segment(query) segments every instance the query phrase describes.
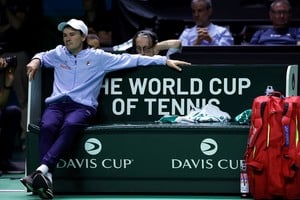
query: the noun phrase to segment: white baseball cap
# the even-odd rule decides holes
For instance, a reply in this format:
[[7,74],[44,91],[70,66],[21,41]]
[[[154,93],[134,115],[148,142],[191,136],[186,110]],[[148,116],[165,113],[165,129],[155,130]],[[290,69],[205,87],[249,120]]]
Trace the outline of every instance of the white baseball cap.
[[59,31],[63,31],[64,27],[68,25],[72,27],[73,29],[82,31],[85,36],[89,35],[88,34],[88,29],[84,22],[82,20],[72,19],[66,22],[62,22],[57,26],[59,27],[57,27]]

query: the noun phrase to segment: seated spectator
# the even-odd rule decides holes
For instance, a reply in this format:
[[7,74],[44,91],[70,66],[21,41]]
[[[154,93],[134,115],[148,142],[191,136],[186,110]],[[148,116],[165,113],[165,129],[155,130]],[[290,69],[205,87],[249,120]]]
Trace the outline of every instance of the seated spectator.
[[181,41],[183,46],[227,46],[234,44],[234,40],[229,30],[224,27],[213,24],[210,20],[212,13],[212,4],[211,0],[191,0],[191,6],[193,17],[195,22],[195,26],[188,28],[184,29],[179,38]]
[[135,53],[143,55],[152,56],[160,54],[163,51],[167,51],[166,55],[167,57],[176,52],[179,52],[181,49],[181,41],[177,39],[172,39],[159,42],[158,43],[158,39],[157,34],[149,30],[141,30],[136,33],[132,40],[132,53]]
[[89,47],[92,48],[96,49],[100,48],[100,38],[95,34],[88,34],[87,37],[87,42]]
[[290,27],[290,20],[292,12],[292,8],[288,0],[275,0],[270,6],[269,13],[269,17],[272,22],[273,27],[269,28],[261,29],[256,31],[251,39],[250,44],[261,45],[295,45],[299,45],[300,37],[300,29],[295,27]]
[[9,98],[12,93],[12,90],[14,78],[15,68],[8,64],[4,58],[0,58],[0,83],[1,81],[0,90],[0,129],[1,127],[0,136],[0,174],[13,173],[24,173],[24,169],[21,169],[16,165],[11,160],[13,152],[15,146],[15,142],[16,136],[21,133],[21,110],[18,106],[14,105],[9,105]]

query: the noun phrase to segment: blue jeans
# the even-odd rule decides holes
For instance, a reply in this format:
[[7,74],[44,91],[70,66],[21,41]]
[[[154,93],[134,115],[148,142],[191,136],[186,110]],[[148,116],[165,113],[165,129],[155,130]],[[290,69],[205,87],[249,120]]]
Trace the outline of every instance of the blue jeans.
[[75,140],[90,123],[91,120],[96,113],[96,110],[90,107],[69,100],[60,102],[52,103],[47,106],[43,114],[41,122],[41,127],[39,137],[39,144],[40,156],[41,164],[45,164],[49,167],[49,171],[53,171],[60,158],[69,150]]

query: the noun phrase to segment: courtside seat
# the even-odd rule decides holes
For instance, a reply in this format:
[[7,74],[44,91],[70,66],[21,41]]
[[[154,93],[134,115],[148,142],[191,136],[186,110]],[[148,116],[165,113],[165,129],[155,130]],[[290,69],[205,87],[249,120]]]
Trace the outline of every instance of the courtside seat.
[[[54,178],[55,193],[124,193],[181,194],[219,193],[234,194],[239,192],[239,165],[246,142],[246,137],[248,130],[248,126],[224,124],[174,124],[138,123],[127,123],[100,125],[91,126],[86,129],[82,137],[74,146],[73,150],[58,163]],[[28,148],[27,170],[33,170],[38,160],[37,148],[38,126],[30,125]]]
[[[54,193],[120,193],[182,194],[239,194],[239,168],[246,146],[249,125],[239,125],[232,121],[228,123],[168,123],[164,124],[156,122],[164,115],[186,115],[191,107],[201,107],[208,103],[212,103],[231,115],[232,119],[238,114],[251,107],[253,98],[264,93],[266,86],[271,84],[280,91],[285,91],[286,77],[288,66],[284,64],[250,64],[223,64],[211,65],[200,64],[182,68],[182,72],[174,71],[164,66],[141,67],[112,73],[107,76],[99,97],[99,111],[95,122],[84,130],[83,134],[74,144],[71,151],[60,160],[54,173]],[[43,101],[51,92],[51,72],[44,68],[35,80],[29,83],[29,95],[26,172],[30,173],[39,165],[38,142],[39,122],[43,108]],[[272,76],[265,75],[272,68]]]

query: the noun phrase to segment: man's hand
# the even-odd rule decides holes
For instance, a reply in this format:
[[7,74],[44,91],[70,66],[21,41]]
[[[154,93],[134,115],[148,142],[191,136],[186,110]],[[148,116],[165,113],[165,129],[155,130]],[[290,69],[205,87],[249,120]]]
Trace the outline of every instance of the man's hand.
[[39,67],[41,63],[39,59],[34,59],[32,60],[26,65],[27,69],[27,75],[29,80],[33,80],[35,77]]
[[169,67],[174,69],[178,71],[182,71],[182,69],[178,66],[181,65],[191,65],[191,63],[183,61],[178,60],[174,60],[168,59],[166,65],[169,66]]
[[0,60],[0,69],[6,68],[8,64],[7,63],[5,59],[1,57]]
[[13,83],[14,78],[14,74],[15,68],[9,67],[8,69],[8,64],[5,59],[6,58],[0,58],[0,69],[5,69],[5,83],[4,83],[6,87],[11,87]]
[[198,36],[197,40],[195,45],[200,45],[204,39],[205,40],[208,41],[210,44],[212,41],[212,39],[208,33],[207,28],[197,28]]

